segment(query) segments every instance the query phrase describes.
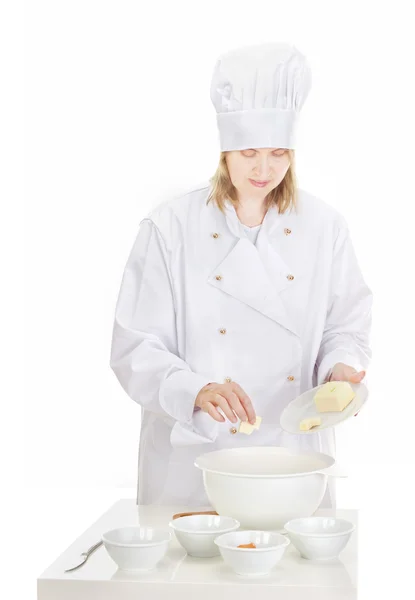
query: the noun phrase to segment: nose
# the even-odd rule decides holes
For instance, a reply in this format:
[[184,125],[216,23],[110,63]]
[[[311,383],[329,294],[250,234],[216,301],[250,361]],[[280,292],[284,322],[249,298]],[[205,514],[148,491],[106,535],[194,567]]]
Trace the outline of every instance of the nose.
[[260,157],[257,160],[257,162],[254,170],[255,176],[262,180],[266,180],[271,178],[271,170],[269,164],[269,158],[266,156]]

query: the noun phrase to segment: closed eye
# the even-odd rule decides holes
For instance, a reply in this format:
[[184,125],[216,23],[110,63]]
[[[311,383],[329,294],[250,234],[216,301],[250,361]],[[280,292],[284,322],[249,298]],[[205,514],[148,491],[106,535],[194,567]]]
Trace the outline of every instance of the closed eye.
[[[256,153],[256,150],[252,149],[248,149],[248,150],[241,151],[241,154],[246,157],[254,157]],[[275,156],[282,156],[284,155],[286,150],[284,149],[279,149],[277,150],[272,152],[272,155]]]

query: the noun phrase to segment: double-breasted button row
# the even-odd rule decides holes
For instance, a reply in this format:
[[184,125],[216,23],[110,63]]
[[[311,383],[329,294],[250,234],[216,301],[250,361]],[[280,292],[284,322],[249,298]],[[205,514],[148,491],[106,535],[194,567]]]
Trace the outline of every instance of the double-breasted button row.
[[[288,228],[285,228],[284,231],[285,235],[287,236],[291,234],[292,232],[292,230]],[[294,275],[290,274],[289,274],[286,276],[289,281],[295,280],[294,279]]]
[[[294,275],[290,274],[286,275],[287,279],[291,281],[294,280]],[[220,275],[216,275],[215,278],[215,280],[220,281],[224,278]]]
[[[233,426],[229,431],[232,436],[236,434],[238,430]],[[221,328],[218,330],[221,335],[225,335],[227,332],[226,328]],[[285,228],[284,231],[285,235],[289,235],[293,232],[289,228]],[[214,231],[211,235],[215,239],[219,238],[220,234]],[[215,277],[215,281],[221,281],[223,278],[219,273]],[[226,377],[224,380],[225,383],[231,383],[232,381],[231,377]],[[295,377],[291,375],[286,378],[289,382],[294,381]],[[287,275],[288,280],[292,281],[295,277],[291,274]]]
[[[215,276],[215,280],[220,281],[222,281],[223,278],[221,274],[220,276],[219,274]],[[289,281],[295,280],[294,279],[294,275],[290,274],[289,274],[286,276]]]

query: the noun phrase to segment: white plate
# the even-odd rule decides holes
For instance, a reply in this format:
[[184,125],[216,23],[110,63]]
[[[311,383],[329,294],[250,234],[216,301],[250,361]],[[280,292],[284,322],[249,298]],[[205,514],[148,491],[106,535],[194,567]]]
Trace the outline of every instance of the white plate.
[[[366,401],[368,396],[368,388],[362,383],[357,384],[349,383],[356,395],[349,405],[342,412],[328,412],[322,413],[318,412],[314,401],[314,397],[318,389],[322,387],[321,385],[307,391],[294,400],[286,407],[281,415],[280,421],[280,425],[282,429],[290,433],[297,434],[312,434],[318,431],[335,426],[340,423],[353,416],[358,412]],[[314,427],[307,431],[300,431],[300,423],[303,419],[312,417],[321,417],[321,425]]]

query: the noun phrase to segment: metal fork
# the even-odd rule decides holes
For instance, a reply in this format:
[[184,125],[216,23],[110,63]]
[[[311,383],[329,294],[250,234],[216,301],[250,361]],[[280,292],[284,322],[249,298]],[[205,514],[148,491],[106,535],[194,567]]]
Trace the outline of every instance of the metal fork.
[[65,572],[68,572],[73,571],[81,567],[88,559],[92,554],[96,550],[103,544],[103,540],[91,546],[86,552],[81,553],[80,557],[84,557],[82,561],[77,565],[76,566],[69,569],[66,569]]

